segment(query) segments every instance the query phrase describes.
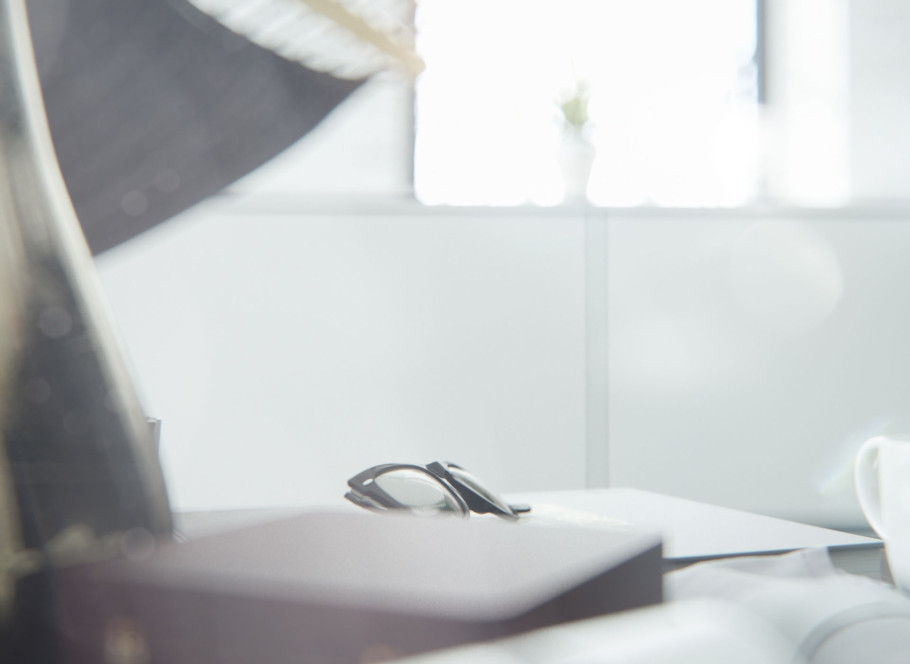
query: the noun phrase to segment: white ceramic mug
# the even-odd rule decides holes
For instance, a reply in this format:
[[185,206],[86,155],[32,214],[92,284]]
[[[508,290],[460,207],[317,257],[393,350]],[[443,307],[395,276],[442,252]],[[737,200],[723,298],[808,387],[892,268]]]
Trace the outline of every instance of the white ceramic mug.
[[866,441],[860,448],[855,459],[854,468],[855,488],[860,505],[869,524],[884,541],[889,565],[895,584],[905,590],[910,590],[910,441],[879,436]]

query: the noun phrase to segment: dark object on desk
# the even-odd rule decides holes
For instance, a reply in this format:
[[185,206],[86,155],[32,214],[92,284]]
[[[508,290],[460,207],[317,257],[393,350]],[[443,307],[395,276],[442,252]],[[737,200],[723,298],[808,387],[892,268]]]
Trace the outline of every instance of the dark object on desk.
[[79,0],[28,0],[28,9],[49,126],[63,177],[92,252],[98,254],[170,218],[244,176],[305,135],[363,82],[338,79],[284,59],[234,33],[184,0]]
[[147,661],[171,664],[327,662],[374,661],[523,632],[535,628],[656,603],[662,600],[661,547],[657,535],[629,528],[606,530],[546,526],[522,521],[511,525],[495,519],[417,519],[407,515],[334,512],[315,513],[160,548],[150,556],[61,571],[64,663],[100,662],[103,647],[118,639],[147,655]]

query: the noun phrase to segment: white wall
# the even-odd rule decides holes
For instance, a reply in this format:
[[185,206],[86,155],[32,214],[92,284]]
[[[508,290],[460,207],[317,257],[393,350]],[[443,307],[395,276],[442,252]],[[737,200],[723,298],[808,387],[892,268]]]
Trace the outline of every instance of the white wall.
[[910,215],[832,212],[779,215],[769,217],[717,214],[677,218],[638,216],[610,221],[608,269],[609,361],[609,474],[611,483],[648,488],[706,501],[827,524],[861,525],[850,476],[850,461],[859,444],[872,434],[910,432]]
[[[164,420],[162,455],[177,508],[267,506],[334,501],[348,476],[376,462],[448,459],[463,463],[503,491],[579,488],[591,477],[606,476],[611,485],[636,487],[825,524],[860,525],[848,462],[859,443],[872,434],[910,430],[910,228],[907,217],[836,213],[751,216],[706,212],[657,217],[631,211],[607,220],[607,439],[586,441],[586,417],[604,406],[586,402],[586,263],[584,219],[566,212],[456,213],[405,208],[382,215],[254,213],[248,205],[215,202],[98,258],[101,275],[126,340],[148,412]],[[606,458],[607,469],[587,467],[588,459]]]
[[162,418],[162,456],[175,507],[183,509],[317,503],[339,499],[348,477],[373,464],[390,461],[424,463],[440,458],[461,463],[503,491],[583,487],[585,470],[584,231],[582,220],[549,215],[350,215],[259,213],[216,201],[99,257],[97,264],[127,345],[148,414]]

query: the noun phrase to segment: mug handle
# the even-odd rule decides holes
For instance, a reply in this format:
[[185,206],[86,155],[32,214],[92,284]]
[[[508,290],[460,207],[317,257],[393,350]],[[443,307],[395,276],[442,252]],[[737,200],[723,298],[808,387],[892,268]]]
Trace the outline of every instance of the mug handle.
[[877,468],[877,463],[881,446],[888,438],[880,436],[865,441],[858,451],[854,461],[854,481],[857,498],[861,508],[869,524],[882,539],[886,538],[882,521],[882,515]]

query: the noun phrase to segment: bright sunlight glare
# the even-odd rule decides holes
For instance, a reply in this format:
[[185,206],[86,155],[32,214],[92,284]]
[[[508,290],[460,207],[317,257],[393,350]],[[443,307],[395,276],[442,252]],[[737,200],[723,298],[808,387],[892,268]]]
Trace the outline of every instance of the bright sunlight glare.
[[554,205],[580,197],[598,205],[725,206],[743,204],[755,196],[759,176],[755,0],[642,0],[632,3],[613,0],[419,0],[417,14],[418,48],[427,65],[416,86],[415,192],[425,204],[476,205]]

